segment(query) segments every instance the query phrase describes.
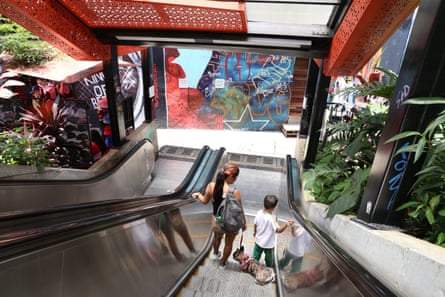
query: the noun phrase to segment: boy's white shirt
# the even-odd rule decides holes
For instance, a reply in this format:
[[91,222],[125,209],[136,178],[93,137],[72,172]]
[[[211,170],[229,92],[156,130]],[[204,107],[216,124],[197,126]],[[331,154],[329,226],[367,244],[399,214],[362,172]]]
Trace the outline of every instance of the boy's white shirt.
[[259,210],[256,215],[254,221],[255,226],[256,224],[256,232],[255,241],[260,247],[265,248],[274,248],[275,244],[276,234],[276,230],[279,226],[274,219],[271,213],[268,213],[263,210]]

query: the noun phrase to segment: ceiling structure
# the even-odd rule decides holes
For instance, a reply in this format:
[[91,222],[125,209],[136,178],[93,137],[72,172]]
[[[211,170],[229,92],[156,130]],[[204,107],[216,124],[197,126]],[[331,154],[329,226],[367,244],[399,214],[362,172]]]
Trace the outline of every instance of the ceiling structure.
[[0,13],[14,21],[75,59],[84,61],[89,60],[99,61],[111,58],[111,45],[117,45],[118,54],[122,55],[148,46],[202,48],[292,55],[298,57],[316,58],[323,62],[323,71],[327,76],[344,75],[354,75],[372,56],[417,7],[419,0],[267,0],[223,1],[193,0],[44,0],[1,0],[0,5]]

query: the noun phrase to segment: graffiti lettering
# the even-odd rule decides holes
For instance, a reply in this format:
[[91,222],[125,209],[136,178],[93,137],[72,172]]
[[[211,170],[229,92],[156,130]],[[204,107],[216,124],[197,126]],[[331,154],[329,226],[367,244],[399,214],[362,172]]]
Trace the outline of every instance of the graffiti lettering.
[[271,63],[272,67],[267,67],[262,71],[256,75],[252,78],[252,82],[254,86],[258,93],[262,93],[264,89],[268,89],[271,86],[280,83],[283,79],[283,77],[288,77],[287,74],[290,70],[293,64],[289,59],[291,58],[283,58],[279,64]]
[[138,84],[137,77],[136,78],[134,74],[136,73],[130,68],[125,68],[123,69],[123,73],[121,76],[121,85],[122,89],[126,91],[131,89],[132,88],[137,88],[137,82]]
[[92,85],[97,84],[104,81],[104,73],[102,72],[95,74],[89,77],[87,77],[83,79],[83,84],[84,82],[85,86],[89,86]]
[[106,90],[105,92],[106,87],[105,84],[100,84],[102,85],[94,85],[92,88],[93,94],[94,92],[94,97],[91,97],[90,100],[94,109],[98,109],[98,100],[103,97],[106,96]]
[[[271,64],[279,68],[283,69],[284,72],[287,72],[292,67],[293,63],[293,59],[292,59],[289,57],[282,57],[282,60],[281,58],[277,60],[273,60],[272,59]],[[275,62],[279,62],[280,65],[279,65]]]
[[406,85],[404,85],[400,91],[398,93],[396,101],[397,107],[398,108],[400,108],[400,106],[403,102],[408,96],[410,91],[410,86]]
[[258,95],[254,97],[259,104],[252,104],[252,114],[256,117],[263,116],[267,116],[270,122],[277,124],[275,117],[284,113],[287,111],[290,100],[289,91],[290,93],[290,88],[289,84],[282,83],[277,90],[276,90],[266,98]]
[[282,58],[282,56],[268,55],[258,54],[257,56],[256,54],[256,59],[252,59],[252,63],[262,63],[263,65],[269,62],[276,63],[274,62],[279,62]]
[[218,110],[222,111],[225,117],[232,119],[239,118],[242,112],[244,107],[249,104],[249,99],[244,90],[243,86],[233,86],[225,91],[221,90],[221,93],[216,94],[212,99],[211,106]]
[[[401,180],[403,176],[404,171],[406,168],[408,161],[407,159],[408,157],[407,153],[402,153],[401,155],[400,153],[401,159],[394,164],[393,169],[395,170],[396,174],[394,177],[390,178],[389,183],[390,198],[387,205],[386,209],[389,210],[391,209],[395,199],[395,197],[400,186]],[[404,144],[403,143],[402,147],[407,147],[410,143],[408,142]]]

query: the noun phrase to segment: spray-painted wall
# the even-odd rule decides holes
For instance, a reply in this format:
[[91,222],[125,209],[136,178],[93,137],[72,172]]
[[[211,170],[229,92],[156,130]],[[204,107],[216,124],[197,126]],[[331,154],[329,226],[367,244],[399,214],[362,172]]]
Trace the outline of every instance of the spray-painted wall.
[[209,129],[246,130],[256,131],[279,130],[282,123],[286,123],[288,119],[288,107],[291,95],[295,57],[221,51],[181,49],[173,48],[153,48],[155,95],[155,111],[158,127],[163,128],[186,128]]
[[[142,77],[140,63],[140,53],[136,51],[136,53],[123,57],[124,61],[132,63],[134,65],[129,67],[127,63],[125,67],[119,67],[120,78],[121,82],[121,93],[124,98],[131,98],[133,101],[133,115],[135,123],[135,128],[139,126],[145,120],[144,116],[142,90]],[[104,97],[106,97],[105,77],[103,72],[100,72],[83,78],[72,85],[76,98],[81,101],[85,102],[88,106],[89,123],[91,128],[96,128],[100,127],[97,114],[99,100]]]

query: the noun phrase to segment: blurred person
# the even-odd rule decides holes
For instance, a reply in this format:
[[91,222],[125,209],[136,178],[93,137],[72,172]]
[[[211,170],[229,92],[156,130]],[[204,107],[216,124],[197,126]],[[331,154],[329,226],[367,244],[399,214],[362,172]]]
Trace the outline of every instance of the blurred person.
[[291,263],[291,272],[300,272],[302,264],[304,255],[306,250],[312,241],[310,234],[302,227],[292,223],[291,228],[291,239],[289,240],[288,247],[284,250],[283,257],[279,261],[279,268],[282,269]]
[[164,235],[167,240],[168,246],[171,252],[175,258],[179,261],[183,261],[183,256],[180,252],[176,241],[174,231],[175,231],[180,235],[188,249],[189,249],[190,253],[195,254],[196,252],[193,242],[189,233],[186,225],[183,219],[179,209],[175,209],[170,211],[165,212],[159,215],[158,219],[159,223],[158,225],[160,230]]
[[107,97],[102,97],[98,102],[98,111],[97,109],[98,118],[101,124],[102,135],[103,135],[105,143],[108,148],[112,146],[112,132],[111,128],[109,110],[108,101]]

